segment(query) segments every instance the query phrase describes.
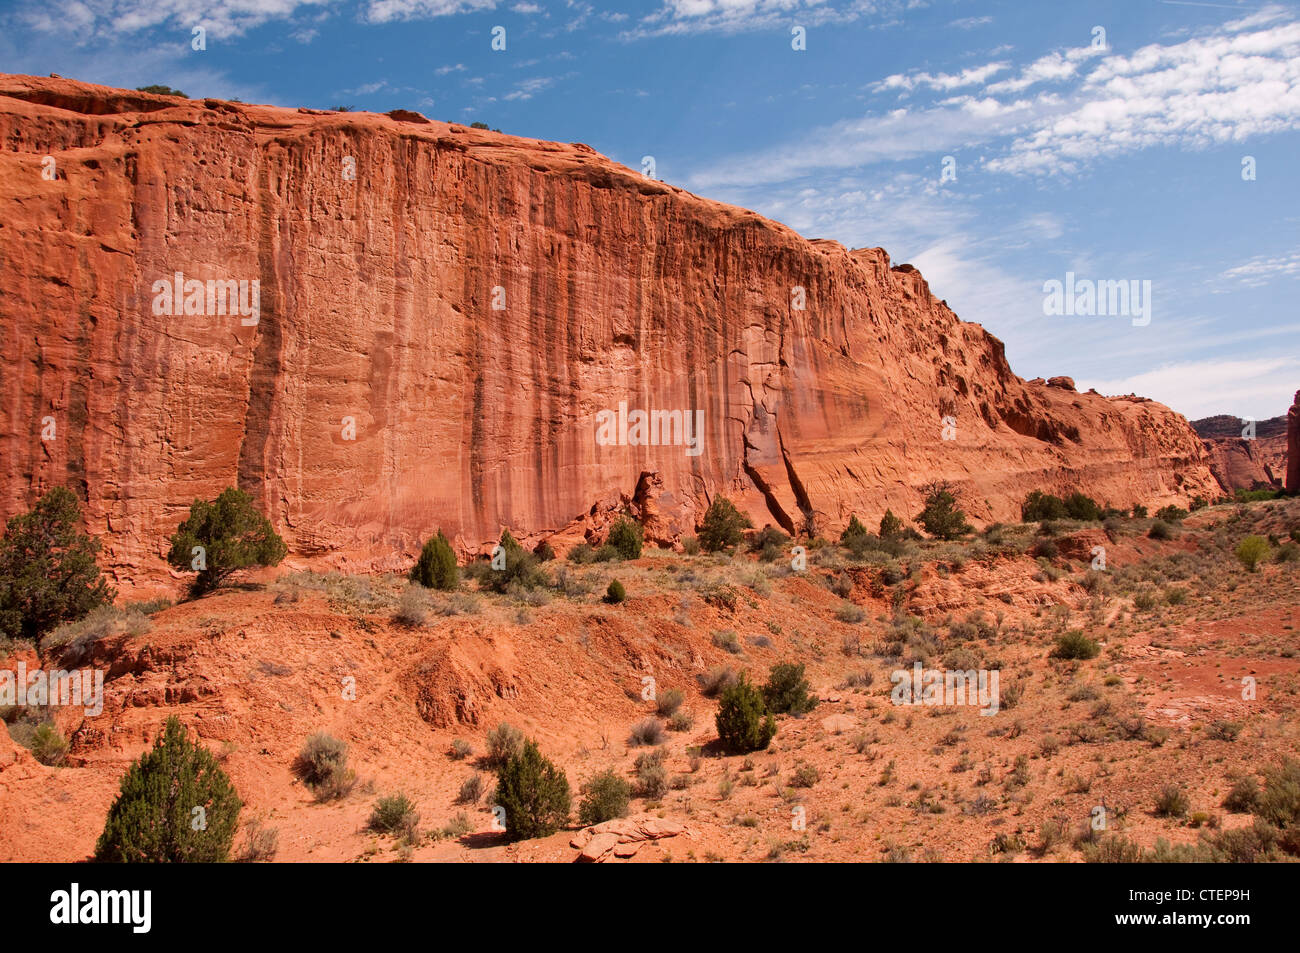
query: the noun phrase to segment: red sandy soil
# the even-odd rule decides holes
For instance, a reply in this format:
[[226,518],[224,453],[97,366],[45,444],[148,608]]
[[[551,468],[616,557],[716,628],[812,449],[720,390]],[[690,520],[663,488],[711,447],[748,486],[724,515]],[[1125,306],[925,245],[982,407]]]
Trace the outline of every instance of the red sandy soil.
[[[906,610],[931,624],[943,643],[931,666],[956,644],[947,624],[980,609],[992,630],[963,643],[1021,693],[1018,703],[989,718],[970,707],[894,707],[889,672],[905,665],[886,653],[890,591],[879,570],[830,545],[814,551],[804,574],[744,557],[692,557],[652,550],[635,562],[568,568],[592,590],[532,607],[483,592],[476,611],[407,626],[393,620],[404,583],[400,578],[274,574],[154,613],[148,632],[103,638],[90,659],[109,670],[103,716],[60,710],[57,722],[74,743],[65,766],[44,767],[0,732],[0,861],[77,861],[90,856],[122,774],[174,713],[218,755],[252,815],[279,831],[277,861],[574,861],[576,826],[544,839],[510,844],[493,831],[489,805],[456,803],[462,781],[478,770],[487,731],[504,720],[528,733],[566,771],[575,796],[583,780],[608,767],[634,778],[630,727],[653,711],[640,697],[643,675],[685,691],[694,728],[666,735],[666,763],[674,785],[659,802],[633,798],[632,813],[684,824],[684,833],[643,844],[629,862],[712,860],[876,861],[901,848],[913,859],[1073,861],[1083,856],[1068,840],[1039,851],[1044,825],[1079,826],[1099,804],[1126,812],[1110,826],[1147,848],[1158,838],[1193,843],[1202,825],[1243,826],[1253,819],[1220,807],[1234,776],[1258,771],[1297,751],[1299,562],[1271,562],[1249,575],[1227,550],[1249,531],[1281,533],[1300,524],[1300,500],[1197,512],[1169,542],[1145,538],[1148,521],[1127,521],[1110,536],[1096,526],[1060,549],[1074,552],[1099,534],[1108,541],[1103,599],[1082,587],[1087,557],[1049,565],[1028,555],[991,555],[982,544],[922,544],[899,561],[922,570],[904,583]],[[747,756],[721,756],[714,750],[716,701],[700,693],[695,676],[721,663],[748,670],[758,682],[785,659],[804,662],[821,704],[806,717],[782,717],[770,749]],[[359,785],[347,799],[322,805],[295,777],[291,764],[307,736],[319,729],[346,740]],[[416,802],[422,833],[411,846],[366,830],[375,799],[399,790]],[[1071,663],[1048,658],[1056,633],[1078,627],[1103,644],[1097,659]],[[1156,794],[1171,781],[1186,787],[1192,808],[1183,820],[1154,815]],[[839,572],[841,562],[864,621],[840,620],[844,601],[827,588]],[[598,600],[611,576],[625,582],[630,598],[617,607]],[[431,835],[464,810],[473,830],[460,838]],[[735,656],[712,642],[718,630],[736,631],[743,651]],[[1132,596],[1150,584],[1162,604],[1137,611]],[[811,765],[818,779],[809,787],[791,787],[794,771]],[[1216,721],[1237,723],[1236,740],[1211,738]],[[466,739],[475,753],[460,761],[448,753],[453,739]],[[997,835],[1021,839],[1027,849],[994,852]],[[1146,729],[1130,739],[1116,725],[1140,715]],[[871,672],[868,687],[845,687],[848,674]],[[1241,679],[1256,678],[1258,697],[1243,701]],[[794,807],[806,810],[806,831],[791,830]],[[355,678],[356,701],[343,698],[346,678]],[[1169,604],[1169,587],[1185,590],[1185,602]]]

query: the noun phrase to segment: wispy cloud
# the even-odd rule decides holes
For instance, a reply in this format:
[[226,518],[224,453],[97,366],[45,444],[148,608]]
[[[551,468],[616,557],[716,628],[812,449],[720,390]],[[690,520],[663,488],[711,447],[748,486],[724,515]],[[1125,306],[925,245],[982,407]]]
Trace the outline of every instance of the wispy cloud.
[[1300,279],[1300,251],[1280,256],[1258,256],[1241,265],[1225,270],[1220,277],[1230,281],[1238,281],[1250,287],[1258,287],[1266,285],[1277,279]]
[[374,23],[428,19],[459,14],[494,10],[497,6],[497,0],[367,0],[363,15],[365,20]]
[[1283,400],[1294,391],[1297,378],[1300,374],[1300,358],[1269,356],[1236,360],[1218,359],[1168,364],[1127,377],[1105,380],[1076,380],[1080,389],[1094,387],[1101,393],[1111,395],[1135,393],[1150,397],[1172,407],[1191,419],[1223,413],[1230,413],[1262,419],[1284,411]]
[[625,38],[642,38],[650,36],[712,32],[735,33],[797,24],[807,27],[874,19],[883,23],[895,21],[911,3],[900,0],[860,0],[839,4],[818,0],[664,0],[663,6],[656,12],[643,18],[637,27],[624,34]]
[[190,31],[193,27],[202,26],[213,39],[238,35],[271,21],[288,19],[303,8],[337,8],[343,0],[30,0],[15,11],[19,21],[38,31],[67,35],[71,30],[85,36],[128,34],[161,27]]

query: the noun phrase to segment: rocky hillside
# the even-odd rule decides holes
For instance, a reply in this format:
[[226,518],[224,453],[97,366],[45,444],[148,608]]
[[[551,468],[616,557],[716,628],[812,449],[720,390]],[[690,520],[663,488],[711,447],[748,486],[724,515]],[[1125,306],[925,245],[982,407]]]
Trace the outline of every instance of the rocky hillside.
[[[478,549],[507,526],[527,540],[584,526],[627,501],[655,540],[672,543],[690,530],[713,494],[728,493],[761,524],[835,531],[854,512],[873,522],[887,509],[915,514],[921,485],[935,476],[954,480],[975,520],[1011,518],[1028,489],[1082,490],[1114,505],[1179,503],[1220,492],[1199,439],[1181,415],[1141,397],[1076,393],[1067,377],[1027,383],[1011,372],[998,339],[955,315],[910,265],[892,266],[886,251],[805,239],[782,225],[641,176],[584,146],[526,139],[427,120],[416,113],[331,113],[159,96],[55,79],[0,75],[0,331],[6,360],[0,372],[0,506],[8,516],[53,483],[75,487],[118,579],[162,578],[165,541],[191,500],[236,484],[257,496],[299,560],[367,570],[404,566],[422,537],[442,526],[463,551]],[[654,436],[641,441],[636,411],[660,411]]]

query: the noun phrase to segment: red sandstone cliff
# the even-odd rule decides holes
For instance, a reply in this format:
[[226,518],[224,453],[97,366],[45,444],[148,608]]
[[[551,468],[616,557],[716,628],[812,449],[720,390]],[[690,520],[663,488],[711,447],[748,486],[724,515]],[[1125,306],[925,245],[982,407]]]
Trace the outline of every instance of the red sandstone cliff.
[[1287,414],[1287,455],[1285,488],[1292,493],[1300,492],[1300,390],[1294,396],[1293,404]]
[[[957,481],[973,518],[1009,519],[1028,489],[1082,490],[1104,502],[1153,505],[1219,494],[1200,441],[1182,417],[1146,399],[1076,393],[1066,377],[1028,384],[1011,373],[998,340],[952,314],[911,266],[892,267],[884,250],[806,240],[784,226],[643,177],[583,146],[524,139],[425,120],[416,114],[339,114],[162,97],[55,79],[0,75],[0,301],[5,359],[0,385],[0,503],[6,516],[54,483],[74,486],[120,580],[158,572],[167,539],[191,500],[235,483],[257,495],[295,554],[359,566],[396,568],[438,526],[472,549],[509,526],[526,537],[560,529],[621,496],[640,506],[660,539],[688,531],[714,493],[728,493],[762,523],[798,526],[811,513],[825,532],[858,515],[917,512],[919,486],[936,475]],[[689,456],[681,446],[599,446],[596,415],[624,402],[632,409],[703,411],[703,453]],[[156,315],[154,283],[182,272],[187,279],[260,282],[257,324],[229,315]]]

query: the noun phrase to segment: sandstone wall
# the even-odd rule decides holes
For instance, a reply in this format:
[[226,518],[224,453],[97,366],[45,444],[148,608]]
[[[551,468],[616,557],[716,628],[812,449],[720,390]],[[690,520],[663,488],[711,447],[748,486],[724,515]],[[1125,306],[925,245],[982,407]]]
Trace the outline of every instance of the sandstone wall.
[[[871,525],[889,507],[908,517],[918,510],[918,487],[935,476],[955,480],[976,520],[1012,519],[1028,489],[1082,490],[1104,502],[1156,506],[1220,493],[1200,441],[1179,414],[1142,398],[1079,394],[1062,378],[1027,384],[1009,370],[1000,341],[955,316],[911,266],[892,267],[886,252],[805,239],[782,225],[644,178],[585,147],[517,138],[403,115],[338,114],[152,96],[56,79],[0,76],[0,308],[5,358],[0,383],[0,505],[7,516],[54,483],[74,486],[120,580],[160,574],[167,538],[191,502],[235,483],[257,496],[297,556],[359,568],[398,568],[437,527],[474,550],[507,527],[530,537],[572,526],[602,501],[636,497],[654,517],[654,536],[670,539],[689,529],[715,493],[731,494],[761,524],[800,525],[809,513],[829,532],[857,513]],[[260,281],[260,321],[245,327],[238,317],[155,315],[152,284],[179,271],[188,278]],[[691,457],[681,446],[599,446],[594,438],[598,411],[631,408],[704,411],[703,453]],[[43,157],[53,156],[58,178],[42,179]],[[955,440],[943,440],[943,416],[956,418]],[[344,439],[343,418],[355,419],[356,440]],[[54,418],[55,439],[41,439],[45,417]],[[493,287],[504,288],[504,310],[493,310]]]

